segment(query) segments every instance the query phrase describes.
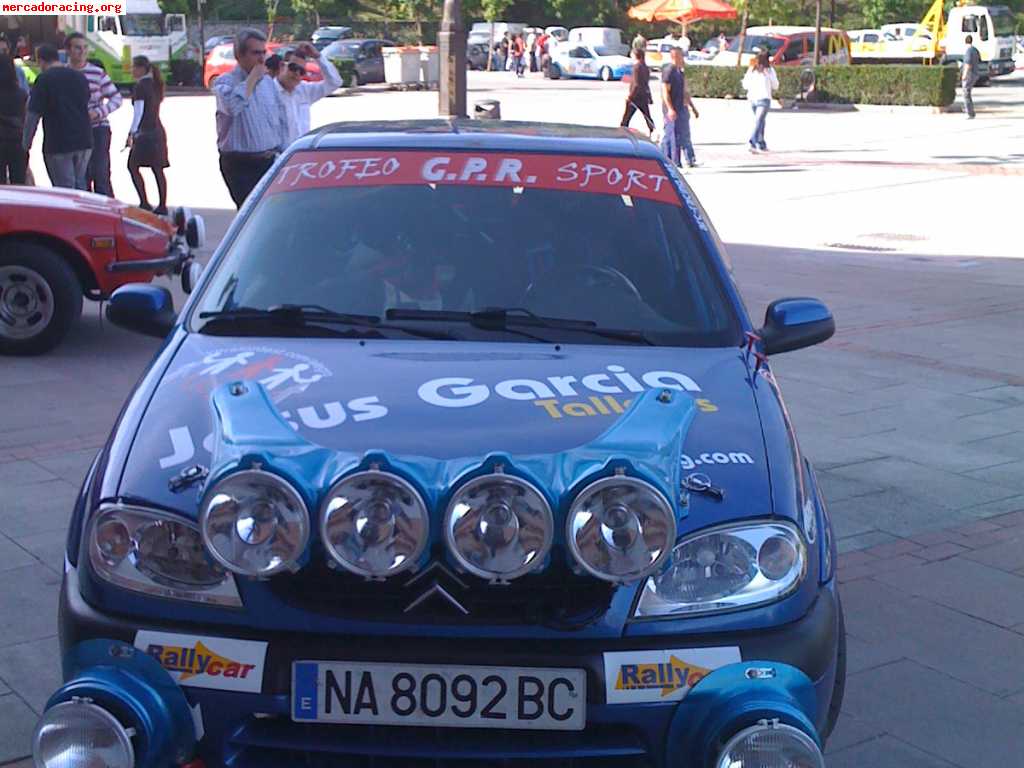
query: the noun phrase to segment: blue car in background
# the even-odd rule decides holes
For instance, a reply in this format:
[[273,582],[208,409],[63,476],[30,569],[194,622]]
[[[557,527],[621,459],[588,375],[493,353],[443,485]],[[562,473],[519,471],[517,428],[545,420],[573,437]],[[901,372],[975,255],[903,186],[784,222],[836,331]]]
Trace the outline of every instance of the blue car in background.
[[596,46],[579,43],[566,42],[559,45],[553,59],[550,70],[550,75],[553,80],[561,77],[601,79],[605,81],[618,80],[631,74],[633,63],[622,46]]
[[780,299],[769,306],[762,327],[751,324],[716,232],[686,182],[652,145],[621,129],[457,120],[339,124],[300,139],[279,158],[237,216],[179,316],[165,288],[130,284],[112,295],[107,317],[118,325],[165,339],[87,475],[70,524],[59,616],[64,683],[47,702],[32,744],[36,765],[126,768],[308,766],[649,766],[653,768],[817,767],[843,701],[846,651],[832,528],[812,467],[802,454],[767,358],[826,340],[835,331],[831,313],[814,298]]

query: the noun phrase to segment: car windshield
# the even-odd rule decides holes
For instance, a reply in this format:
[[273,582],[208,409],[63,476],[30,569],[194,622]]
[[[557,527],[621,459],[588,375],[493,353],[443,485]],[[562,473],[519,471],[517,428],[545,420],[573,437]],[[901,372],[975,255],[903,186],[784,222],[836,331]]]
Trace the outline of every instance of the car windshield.
[[163,16],[159,14],[129,14],[121,17],[121,25],[124,36],[160,36],[164,34],[163,21]]
[[994,32],[996,36],[1001,37],[1011,36],[1015,34],[1016,28],[1016,20],[1012,13],[1007,9],[1003,8],[997,9],[990,9],[993,23]]
[[327,46],[323,50],[324,55],[331,57],[340,58],[351,59],[355,57],[359,50],[360,44],[356,43],[336,41]]
[[[758,35],[750,35],[745,38],[744,43],[743,53],[753,53],[760,50],[766,50],[773,56],[781,49],[785,42],[785,39],[777,37]],[[739,36],[730,41],[727,51],[735,52],[739,51]]]
[[[443,329],[457,339],[481,339],[480,331],[454,315],[505,310],[519,321],[544,327],[499,336],[497,340],[601,343],[602,339],[579,333],[580,324],[632,334],[640,343],[688,346],[725,346],[738,342],[738,320],[700,228],[707,228],[682,201],[659,161],[628,158],[579,158],[549,155],[498,156],[397,152],[368,158],[365,154],[323,150],[295,155],[281,170],[219,262],[193,316],[192,329],[205,332],[210,313],[244,314],[290,305],[387,320],[393,329],[395,316],[412,310],[435,333]],[[571,330],[549,320],[577,321]]]

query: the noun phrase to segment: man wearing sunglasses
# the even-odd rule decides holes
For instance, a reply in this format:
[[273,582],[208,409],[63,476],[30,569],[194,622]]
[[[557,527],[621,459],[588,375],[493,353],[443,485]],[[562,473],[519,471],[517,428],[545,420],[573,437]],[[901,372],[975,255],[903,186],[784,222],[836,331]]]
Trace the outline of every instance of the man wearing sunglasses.
[[[310,130],[310,105],[335,91],[341,84],[341,77],[334,65],[309,43],[302,43],[285,55],[276,80],[280,100],[283,106],[287,125],[284,147]],[[302,80],[306,73],[306,61],[311,58],[317,60],[322,74],[322,80],[318,82],[306,82]]]

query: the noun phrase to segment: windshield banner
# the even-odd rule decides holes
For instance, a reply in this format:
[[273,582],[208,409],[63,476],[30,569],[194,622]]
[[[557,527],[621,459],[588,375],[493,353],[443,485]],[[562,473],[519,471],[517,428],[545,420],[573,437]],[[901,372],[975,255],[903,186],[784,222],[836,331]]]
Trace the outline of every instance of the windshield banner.
[[611,195],[626,195],[681,206],[681,201],[663,166],[655,160],[624,157],[608,157],[489,152],[485,153],[422,151],[381,152],[320,150],[295,153],[279,170],[267,194],[319,188],[395,185],[440,184],[491,187],[533,188],[587,192]]

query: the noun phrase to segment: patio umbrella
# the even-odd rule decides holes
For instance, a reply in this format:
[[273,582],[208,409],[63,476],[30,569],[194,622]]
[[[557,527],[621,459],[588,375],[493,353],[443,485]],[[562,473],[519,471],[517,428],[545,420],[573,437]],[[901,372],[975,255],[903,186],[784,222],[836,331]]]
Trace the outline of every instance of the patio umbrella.
[[649,0],[629,9],[627,13],[630,18],[646,22],[671,21],[686,24],[705,19],[734,19],[737,15],[736,9],[722,0]]

